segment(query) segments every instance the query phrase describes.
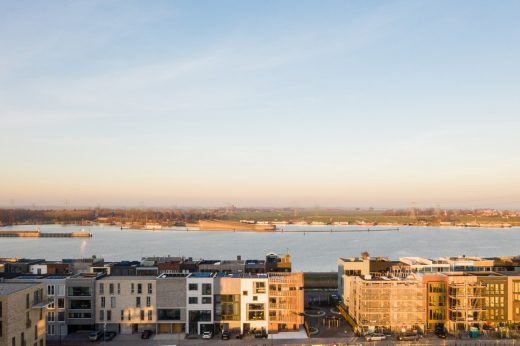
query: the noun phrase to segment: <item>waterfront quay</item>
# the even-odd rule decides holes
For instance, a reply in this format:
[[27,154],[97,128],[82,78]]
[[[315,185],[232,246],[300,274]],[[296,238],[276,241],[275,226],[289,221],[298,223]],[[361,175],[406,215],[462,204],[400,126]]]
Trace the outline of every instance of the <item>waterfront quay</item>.
[[0,231],[0,237],[8,237],[31,238],[88,238],[92,237],[92,233],[83,231],[75,232],[42,232],[39,230],[18,230],[14,231]]

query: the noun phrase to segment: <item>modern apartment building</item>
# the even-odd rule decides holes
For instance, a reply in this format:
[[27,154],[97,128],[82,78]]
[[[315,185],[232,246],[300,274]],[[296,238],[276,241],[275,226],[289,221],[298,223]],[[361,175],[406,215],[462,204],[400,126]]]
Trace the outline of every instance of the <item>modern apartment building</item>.
[[447,328],[451,331],[468,331],[473,327],[481,330],[486,323],[485,286],[483,282],[479,280],[477,276],[464,273],[447,273],[448,281],[448,309]]
[[96,296],[96,313],[95,322],[98,328],[125,334],[129,334],[147,329],[151,329],[155,330],[157,321],[156,286],[156,276],[108,276],[97,280],[95,287]]
[[427,331],[432,332],[436,330],[436,328],[445,328],[446,324],[448,299],[448,280],[446,275],[438,274],[427,274],[423,276],[423,281],[426,286],[426,298],[427,302],[426,321],[427,319],[426,328]]
[[214,283],[215,273],[191,273],[186,278],[186,298],[187,320],[185,331],[188,334],[200,334],[204,331],[208,330],[213,331],[214,315],[214,303],[213,305]]
[[378,331],[402,332],[414,330],[419,331],[425,330],[426,324],[426,292],[422,277],[413,275],[406,278],[387,277],[383,276],[379,277],[368,275],[364,276],[345,276],[345,285],[350,289],[347,293],[350,298],[347,305],[349,313],[358,326],[358,332],[363,333]]
[[304,282],[303,273],[270,273],[268,277],[269,293],[269,332],[294,331],[298,331],[304,322],[303,312],[304,310]]
[[187,311],[186,278],[187,274],[175,273],[170,274],[163,274],[158,277],[156,281],[157,332],[158,333],[184,333],[186,328]]
[[67,326],[67,332],[70,333],[78,331],[90,331],[95,329],[96,315],[96,282],[105,275],[97,273],[89,273],[85,272],[71,276],[66,279],[66,314],[65,318]]
[[44,287],[43,283],[31,282],[18,283],[10,282],[0,282],[0,345],[19,346],[24,346],[31,345],[42,346],[46,345],[45,332],[46,328],[45,319],[45,308],[46,302],[43,295]]

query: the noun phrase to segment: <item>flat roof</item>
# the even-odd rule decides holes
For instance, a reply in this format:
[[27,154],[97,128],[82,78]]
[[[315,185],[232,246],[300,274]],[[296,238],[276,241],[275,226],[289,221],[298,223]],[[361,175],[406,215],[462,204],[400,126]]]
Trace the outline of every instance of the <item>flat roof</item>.
[[100,279],[101,280],[125,280],[130,281],[130,280],[134,281],[139,280],[154,280],[158,277],[154,276],[147,275],[145,276],[136,275],[128,276],[116,276],[110,275],[112,276],[106,276]]
[[192,273],[187,277],[194,278],[210,278],[214,276],[214,273],[208,272],[194,272],[196,273]]
[[23,290],[39,285],[41,283],[35,282],[27,282],[21,283],[7,282],[3,282],[1,283],[0,284],[0,296],[4,296]]

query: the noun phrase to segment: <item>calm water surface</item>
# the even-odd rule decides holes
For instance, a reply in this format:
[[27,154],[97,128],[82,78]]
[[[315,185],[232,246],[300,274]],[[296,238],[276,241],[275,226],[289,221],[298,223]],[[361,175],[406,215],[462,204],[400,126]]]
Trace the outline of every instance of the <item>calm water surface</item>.
[[[336,271],[336,258],[355,256],[366,250],[373,256],[389,256],[394,259],[403,256],[418,256],[431,258],[450,255],[503,256],[520,254],[520,227],[508,229],[407,227],[400,227],[400,232],[304,233],[205,232],[167,231],[121,230],[117,227],[105,226],[86,227],[67,225],[42,225],[2,227],[0,230],[22,229],[27,230],[39,228],[43,232],[77,231],[84,229],[92,233],[94,237],[87,239],[55,238],[0,238],[0,257],[20,257],[43,258],[55,260],[96,255],[110,261],[126,259],[136,260],[144,256],[165,255],[212,259],[231,259],[240,254],[243,259],[252,258],[263,258],[267,252],[285,253],[289,251],[292,256],[293,270],[316,271]],[[304,229],[321,230],[349,230],[360,229],[360,226],[281,226],[287,230],[300,230]]]

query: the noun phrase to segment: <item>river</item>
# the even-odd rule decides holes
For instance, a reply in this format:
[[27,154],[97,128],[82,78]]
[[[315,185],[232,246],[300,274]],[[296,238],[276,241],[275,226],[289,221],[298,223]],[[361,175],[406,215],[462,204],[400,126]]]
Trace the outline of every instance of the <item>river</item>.
[[[268,251],[283,254],[288,252],[292,255],[293,271],[337,271],[336,258],[358,256],[363,251],[368,251],[371,256],[388,256],[393,259],[403,256],[415,256],[433,258],[441,256],[469,255],[480,256],[508,256],[520,254],[520,226],[508,229],[415,227],[401,226],[399,232],[353,232],[349,233],[337,232],[312,233],[268,232],[204,232],[186,231],[180,228],[175,231],[167,230],[160,231],[122,230],[118,227],[106,226],[44,225],[20,225],[0,228],[0,230],[32,230],[38,228],[43,232],[57,232],[85,230],[92,233],[94,237],[86,239],[64,238],[0,238],[0,257],[15,257],[44,258],[50,260],[57,260],[65,258],[89,257],[95,255],[109,261],[122,260],[137,260],[144,256],[163,256],[167,255],[211,259],[234,259],[238,254],[244,259],[262,259]],[[358,226],[309,226],[283,225],[284,230],[351,230],[368,229]]]

